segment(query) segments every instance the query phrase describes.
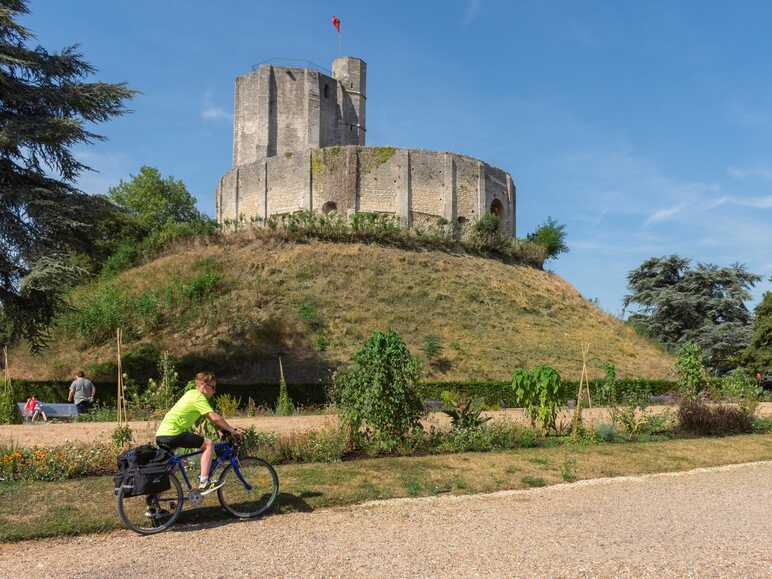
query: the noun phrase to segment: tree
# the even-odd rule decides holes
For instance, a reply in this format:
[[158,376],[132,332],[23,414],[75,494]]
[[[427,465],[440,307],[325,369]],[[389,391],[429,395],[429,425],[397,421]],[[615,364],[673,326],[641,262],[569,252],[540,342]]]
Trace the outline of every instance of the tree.
[[163,179],[157,168],[142,166],[138,175],[132,175],[128,182],[121,181],[117,186],[110,189],[108,195],[111,200],[134,216],[138,223],[149,233],[157,232],[170,223],[184,223],[199,222],[209,220],[196,209],[196,200],[188,191],[184,183],[170,176]]
[[85,81],[94,71],[74,46],[52,54],[41,47],[28,48],[32,34],[14,19],[29,12],[25,0],[0,0],[0,305],[12,328],[12,338],[26,337],[34,350],[43,345],[50,320],[62,306],[61,290],[84,274],[84,270],[73,263],[71,257],[73,251],[88,254],[94,250],[93,225],[113,209],[102,199],[91,197],[77,190],[75,183],[80,173],[90,169],[74,157],[71,150],[75,145],[103,140],[101,136],[86,129],[86,124],[103,122],[126,112],[123,103],[135,93],[125,85]]
[[747,366],[755,371],[772,371],[772,292],[766,292],[762,300],[755,309],[755,322],[752,337],[749,346],[743,355],[743,361]]
[[750,290],[762,277],[747,271],[744,265],[736,264],[729,267],[720,267],[710,264],[699,264],[692,269],[690,259],[672,255],[667,257],[649,259],[628,274],[628,286],[632,293],[624,297],[624,309],[634,306],[635,310],[629,319],[631,323],[670,348],[675,349],[692,340],[703,349],[706,363],[714,369],[728,369],[736,364],[736,356],[751,342],[752,316],[744,303],[751,298]]
[[561,254],[569,251],[566,241],[565,224],[558,224],[556,220],[548,217],[547,221],[539,226],[534,232],[528,235],[527,239],[542,245],[545,249],[546,255],[546,259],[556,259]]

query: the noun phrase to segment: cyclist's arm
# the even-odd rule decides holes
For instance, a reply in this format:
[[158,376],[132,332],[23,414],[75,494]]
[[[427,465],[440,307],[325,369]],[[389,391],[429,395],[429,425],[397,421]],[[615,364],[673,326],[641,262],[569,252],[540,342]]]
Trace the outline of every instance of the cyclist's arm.
[[229,425],[225,419],[215,412],[213,411],[206,414],[207,418],[215,424],[219,429],[232,434],[236,434],[238,431],[233,427]]

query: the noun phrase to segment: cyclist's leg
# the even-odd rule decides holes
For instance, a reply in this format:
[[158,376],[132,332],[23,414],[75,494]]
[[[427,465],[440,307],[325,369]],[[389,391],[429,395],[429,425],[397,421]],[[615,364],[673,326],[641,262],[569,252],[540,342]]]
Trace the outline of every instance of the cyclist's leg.
[[205,439],[200,449],[204,451],[201,458],[201,466],[200,481],[202,485],[208,481],[214,448],[213,440]]

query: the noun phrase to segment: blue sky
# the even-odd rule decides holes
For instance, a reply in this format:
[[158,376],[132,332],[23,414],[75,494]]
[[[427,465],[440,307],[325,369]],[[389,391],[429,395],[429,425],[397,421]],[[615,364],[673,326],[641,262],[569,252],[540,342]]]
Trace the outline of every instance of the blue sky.
[[442,2],[205,1],[77,0],[69,2],[31,0],[31,14],[23,20],[49,51],[78,42],[103,81],[123,81],[142,92],[131,104],[133,113],[98,128],[109,141],[78,149],[81,158],[100,172],[83,176],[80,186],[97,194],[148,164],[185,181],[203,211],[213,216],[216,179],[231,167],[233,79],[261,61],[283,58],[304,59],[326,67],[338,53],[331,15],[342,19],[342,53],[363,58],[368,64],[368,144],[459,151],[510,171],[518,189],[518,232],[522,237],[550,216],[567,225],[570,253],[547,265],[608,311],[619,314],[629,271],[649,257],[676,253],[700,261],[726,265],[739,261],[766,278],[757,288],[754,301],[772,286],[772,101],[772,37],[768,33],[772,3],[746,1],[739,7],[722,2],[495,2],[491,0],[446,0]]

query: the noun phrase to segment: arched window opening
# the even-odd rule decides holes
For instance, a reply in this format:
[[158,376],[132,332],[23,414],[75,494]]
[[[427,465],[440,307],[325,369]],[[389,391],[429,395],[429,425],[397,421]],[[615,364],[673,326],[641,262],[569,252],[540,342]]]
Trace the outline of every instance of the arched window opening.
[[324,84],[323,93],[324,98],[327,99],[329,96],[329,88],[327,84]]
[[335,202],[329,201],[325,203],[324,203],[322,207],[322,211],[324,214],[328,214],[334,211],[337,211],[337,206]]
[[500,219],[503,219],[504,215],[504,207],[500,200],[494,199],[491,204],[490,208],[490,212],[495,215]]

